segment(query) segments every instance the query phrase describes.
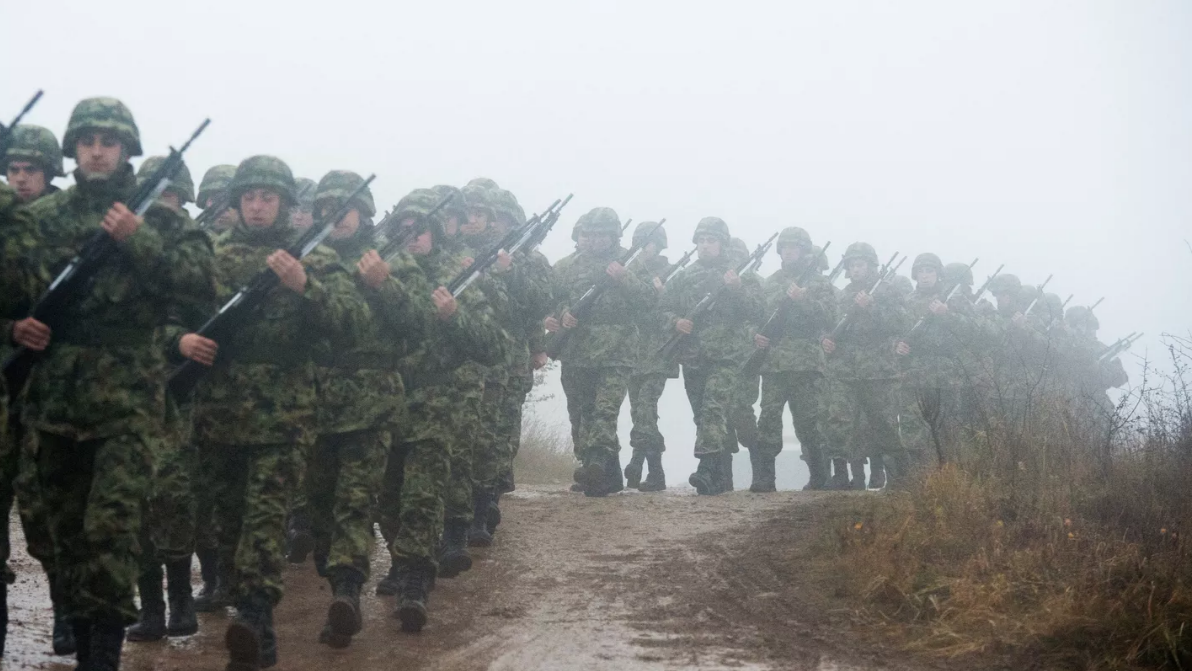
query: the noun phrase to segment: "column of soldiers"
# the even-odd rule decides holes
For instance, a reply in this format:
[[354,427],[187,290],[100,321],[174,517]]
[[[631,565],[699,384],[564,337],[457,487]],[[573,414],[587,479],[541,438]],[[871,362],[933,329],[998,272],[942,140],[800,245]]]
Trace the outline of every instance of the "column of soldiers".
[[[350,170],[331,170],[317,182],[296,178],[282,159],[261,155],[207,169],[196,193],[185,165],[137,212],[129,207],[174,157],[149,157],[135,175],[129,161],[144,152],[133,114],[114,98],[92,98],[74,107],[60,148],[51,130],[26,124],[8,130],[0,204],[0,301],[6,388],[0,390],[0,496],[7,512],[16,504],[30,552],[46,573],[54,610],[53,649],[89,669],[118,669],[123,643],[195,634],[201,613],[235,609],[224,635],[231,670],[270,668],[280,655],[272,615],[283,594],[283,568],[311,556],[332,597],[318,641],[346,648],[363,626],[360,603],[377,523],[392,559],[375,592],[395,598],[394,616],[409,633],[425,627],[433,582],[471,569],[470,548],[489,546],[501,519],[500,496],[512,490],[522,410],[536,370],[558,359],[577,463],[575,490],[600,498],[629,487],[649,492],[667,489],[658,405],[667,381],[681,376],[695,425],[698,467],[687,480],[703,496],[733,490],[733,453],[749,449],[753,492],[773,492],[787,407],[811,476],[806,489],[866,489],[904,481],[916,468],[960,458],[980,427],[1027,427],[1033,393],[1054,393],[1089,432],[1109,439],[1113,409],[1104,391],[1126,381],[1119,359],[1096,339],[1097,320],[1089,308],[1071,308],[1006,274],[988,284],[997,306],[973,294],[971,267],[920,254],[908,280],[864,242],[849,245],[839,266],[849,283],[837,289],[825,253],[802,227],[783,228],[773,245],[782,266],[764,280],[756,271],[769,245],[754,252],[717,216],[698,221],[691,251],[673,265],[662,254],[669,242],[661,222],[641,222],[623,247],[624,226],[614,210],[600,206],[579,217],[573,232],[577,250],[552,266],[532,245],[508,253],[506,236],[529,225],[516,197],[490,180],[413,190],[380,220],[367,181]],[[99,240],[113,251],[48,324],[38,306],[59,273]],[[622,471],[617,421],[626,396],[632,409],[631,456]],[[210,328],[244,296],[247,286],[259,299],[234,328]],[[63,172],[63,155],[76,161],[73,186],[61,191],[50,183]],[[27,380],[7,375],[18,355],[34,358]],[[186,368],[205,373],[190,387],[168,382]],[[197,556],[203,584],[191,594],[192,555]],[[192,220],[184,206],[193,201],[203,212]]]

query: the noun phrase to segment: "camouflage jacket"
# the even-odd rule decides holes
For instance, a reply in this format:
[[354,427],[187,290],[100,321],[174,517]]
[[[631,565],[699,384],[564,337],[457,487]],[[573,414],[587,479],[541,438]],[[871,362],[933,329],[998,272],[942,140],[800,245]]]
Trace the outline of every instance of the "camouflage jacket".
[[[629,269],[621,282],[612,283],[592,305],[592,309],[580,318],[559,358],[564,363],[578,368],[633,367],[638,363],[639,333],[635,315],[649,307],[655,299],[653,288]],[[553,294],[557,314],[561,315],[578,301],[583,294],[596,284],[604,284],[612,281],[606,272],[609,264],[623,257],[627,251],[619,246],[602,253],[583,252],[555,265]]]
[[[791,268],[784,266],[767,278],[763,286],[766,303],[767,318],[784,306],[787,317],[779,327],[779,340],[771,342],[770,349],[762,369],[762,373],[789,372],[824,372],[825,359],[819,339],[835,325],[837,305],[834,293],[825,276],[813,271],[803,287],[807,292],[801,300],[792,302],[786,293],[804,272],[805,264],[797,264]],[[818,258],[810,260],[818,264]]]
[[[122,244],[95,277],[85,294],[66,309],[62,326],[55,329],[50,347],[32,372],[23,413],[25,423],[37,429],[81,441],[129,433],[151,433],[159,430],[166,413],[164,381],[168,366],[159,337],[177,303],[211,300],[212,252],[203,237],[186,230],[183,218],[167,207],[155,204],[146,212],[143,225]],[[76,170],[74,186],[36,201],[28,207],[41,243],[35,254],[40,279],[44,287],[100,228],[99,223],[114,203],[127,200],[136,187],[131,166],[126,165],[109,180],[88,181]]]
[[[698,367],[711,363],[742,365],[753,350],[752,336],[761,320],[764,308],[760,278],[754,272],[741,276],[741,288],[722,291],[715,305],[695,322],[692,334],[686,337],[679,354],[682,364]],[[675,326],[679,319],[690,318],[692,309],[707,295],[718,291],[724,285],[724,274],[734,267],[725,254],[713,259],[699,259],[688,266],[668,283],[662,303],[668,337],[676,333]]]
[[1109,346],[1099,341],[1094,335],[1073,335],[1069,341],[1068,354],[1064,367],[1072,378],[1077,390],[1081,393],[1104,392],[1111,388],[1121,387],[1128,382],[1128,376],[1119,357],[1099,364],[1098,359],[1108,350]]
[[546,258],[541,253],[532,250],[528,253],[519,253],[515,255],[513,264],[508,271],[499,275],[504,280],[510,301],[510,316],[506,328],[513,339],[510,366],[510,376],[532,377],[531,356],[543,350],[542,323],[554,306],[552,299],[552,269]]
[[654,279],[660,280],[669,272],[672,267],[667,258],[660,254],[648,258],[640,257],[630,268],[653,289],[653,300],[647,308],[639,312],[637,321],[640,341],[638,359],[635,375],[665,375],[669,378],[677,378],[679,373],[679,364],[677,360],[665,362],[656,353],[666,343],[672,332],[667,330],[668,320],[659,308],[666,290],[665,286],[660,290],[653,288]]
[[836,349],[827,359],[829,374],[843,380],[891,380],[899,378],[899,366],[894,349],[897,340],[901,338],[913,324],[902,293],[890,283],[883,283],[873,295],[874,304],[864,310],[854,303],[855,295],[872,287],[872,281],[864,282],[852,282],[837,294],[837,313],[840,318],[848,317],[849,321],[835,341]]
[[907,297],[907,308],[912,319],[912,328],[921,318],[922,324],[915,333],[904,336],[911,352],[903,357],[899,357],[906,379],[915,385],[927,387],[945,387],[963,383],[975,373],[968,362],[980,352],[976,345],[980,335],[974,307],[968,299],[958,293],[948,301],[948,313],[936,316],[928,308],[933,301],[946,299],[945,288],[938,284],[930,290],[918,288]]
[[[355,287],[355,281],[332,250],[321,245],[303,260],[308,279],[303,295],[277,285],[259,307],[256,318],[239,329],[227,342],[221,342],[220,361],[197,389],[196,438],[205,443],[241,445],[312,442],[316,428],[316,397],[313,358],[315,350],[329,341],[336,348],[351,348],[369,329],[370,310]],[[266,266],[266,258],[289,241],[292,232],[280,222],[267,229],[252,229],[241,223],[219,236],[215,252],[220,301],[226,300]]]

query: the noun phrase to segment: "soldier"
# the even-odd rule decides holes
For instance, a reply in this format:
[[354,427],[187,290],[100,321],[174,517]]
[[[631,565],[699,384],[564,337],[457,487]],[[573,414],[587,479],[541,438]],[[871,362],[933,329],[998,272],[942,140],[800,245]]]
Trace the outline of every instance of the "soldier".
[[1105,361],[1099,360],[1110,348],[1098,340],[1096,334],[1100,323],[1092,310],[1084,306],[1076,306],[1068,309],[1064,319],[1072,335],[1071,352],[1067,367],[1071,379],[1077,425],[1089,436],[1091,445],[1102,450],[1102,458],[1108,457],[1116,408],[1107,395],[1107,389],[1123,387],[1129,380],[1119,357],[1114,357]]
[[[624,472],[628,487],[649,492],[666,490],[666,483],[661,458],[665,448],[665,440],[658,426],[658,404],[668,379],[676,379],[679,373],[678,361],[664,362],[656,355],[669,336],[656,305],[665,291],[663,279],[670,271],[671,265],[661,253],[667,246],[666,232],[653,221],[639,223],[632,236],[635,247],[649,238],[642,254],[630,269],[638,276],[651,282],[656,295],[654,306],[640,312],[637,322],[640,335],[639,357],[629,384],[628,395],[633,426],[630,433],[631,459]],[[642,477],[643,468],[648,462],[648,473],[643,483]]]
[[[75,186],[29,205],[43,243],[36,256],[44,278],[78,253],[80,246],[100,229],[117,243],[117,250],[86,289],[89,297],[68,307],[61,326],[53,331],[36,319],[27,318],[13,325],[13,342],[43,354],[30,377],[23,417],[30,466],[37,493],[47,512],[57,572],[56,596],[74,631],[81,668],[117,669],[126,625],[138,617],[131,592],[136,579],[141,510],[152,475],[152,443],[161,433],[165,412],[165,356],[153,335],[165,325],[178,297],[200,300],[210,287],[210,251],[201,237],[185,235],[183,218],[165,206],[150,206],[142,220],[124,204],[136,186],[129,158],[142,154],[138,129],[127,107],[113,98],[92,98],[75,105],[63,141],[65,156],[76,159]],[[183,348],[182,356],[195,357],[194,349]]]
[[[758,430],[755,409],[760,396],[760,374],[738,376],[738,384],[730,410],[728,423],[729,439],[726,445],[727,454],[720,474],[723,491],[734,492],[733,465],[734,456],[742,446],[752,450],[756,445]],[[734,237],[730,240],[729,257],[733,266],[738,267],[750,260],[750,253],[747,244],[741,239]],[[762,299],[762,278],[756,271],[747,268],[740,275],[746,290],[756,295],[760,307]],[[742,361],[754,349],[748,339],[743,339],[740,344]],[[754,333],[761,323],[749,322],[749,332]],[[754,318],[760,317],[760,310]]]
[[[619,244],[621,224],[612,208],[598,207],[583,215],[579,222],[579,240],[582,251],[568,263],[556,264],[554,293],[559,315],[546,320],[547,330],[571,330],[572,334],[559,355],[562,366],[561,380],[566,394],[573,435],[582,465],[575,477],[587,497],[603,497],[622,484],[618,466],[615,479],[610,479],[611,467],[615,466],[620,450],[616,428],[620,407],[625,398],[639,346],[638,326],[628,317],[648,308],[654,298],[654,289],[617,261],[626,251]],[[582,321],[568,311],[588,289],[599,283],[610,288],[597,299]]]
[[444,516],[444,498],[450,467],[451,434],[442,430],[453,422],[456,383],[449,374],[467,359],[490,366],[506,357],[507,335],[497,326],[483,291],[469,289],[456,300],[445,286],[461,269],[461,260],[442,249],[438,242],[444,235],[442,213],[426,217],[441,197],[431,189],[418,189],[400,200],[394,214],[402,227],[411,227],[426,219],[427,228],[410,240],[405,250],[414,258],[403,255],[387,260],[374,251],[365,254],[358,266],[362,282],[376,293],[373,297],[383,320],[390,318],[387,308],[397,308],[410,298],[420,269],[427,287],[436,287],[431,295],[434,307],[422,338],[410,343],[399,363],[406,389],[409,420],[397,429],[385,474],[380,503],[383,530],[385,526],[397,584],[398,602],[394,613],[405,632],[419,632],[426,623],[428,591],[436,573],[436,557]]
[[[847,247],[844,261],[849,283],[838,297],[837,310],[846,320],[845,327],[834,337],[830,334],[821,339],[821,345],[828,356],[829,385],[827,414],[824,428],[834,459],[848,460],[853,472],[852,489],[865,489],[864,465],[867,456],[893,457],[896,478],[904,478],[909,468],[898,432],[898,413],[900,408],[899,377],[893,342],[911,326],[900,290],[888,282],[881,284],[873,295],[869,293],[880,274],[878,257],[873,247],[860,241]],[[838,474],[843,466],[835,463]]]
[[296,206],[290,211],[289,224],[291,228],[301,234],[310,228],[314,224],[313,209],[317,188],[317,184],[309,178],[295,178]]
[[232,561],[231,590],[238,613],[225,632],[231,669],[262,669],[276,664],[277,646],[272,611],[282,596],[283,541],[287,503],[297,483],[305,446],[313,443],[316,418],[316,393],[312,355],[320,346],[351,347],[368,327],[370,312],[334,251],[322,245],[300,262],[283,249],[294,235],[285,223],[296,204],[292,173],[286,164],[271,156],[253,156],[240,163],[229,187],[232,206],[239,210],[240,222],[216,241],[216,267],[221,301],[228,298],[265,267],[273,271],[279,281],[259,309],[260,318],[243,325],[218,347],[228,351],[197,391],[194,437],[217,461],[212,483],[217,486],[217,528],[220,535],[221,561]]
[[3,166],[9,186],[14,190],[19,203],[28,204],[42,197],[60,191],[51,181],[56,177],[65,177],[62,153],[56,138],[49,129],[32,125],[19,125],[12,129],[9,148],[3,159]]
[[779,337],[774,341],[759,333],[754,336],[755,347],[768,351],[762,367],[761,415],[758,420],[758,444],[749,451],[754,475],[750,490],[756,492],[775,492],[775,458],[783,447],[783,411],[789,404],[795,432],[811,477],[804,489],[824,489],[828,476],[824,440],[821,428],[821,396],[826,361],[818,339],[833,326],[836,308],[833,291],[820,271],[822,255],[814,250],[809,234],[800,227],[789,227],[780,232],[775,248],[782,262],[781,268],[767,279],[764,286],[767,310],[783,318],[774,333]]
[[[728,447],[737,445],[729,426],[730,417],[740,385],[740,368],[749,354],[747,347],[752,324],[760,321],[762,306],[760,286],[745,282],[735,272],[729,251],[730,235],[726,222],[716,217],[705,217],[697,225],[693,239],[698,251],[698,260],[679,273],[670,283],[662,303],[668,332],[686,337],[685,348],[681,355],[684,384],[697,427],[695,455],[699,460],[698,470],[689,477],[690,484],[702,495],[718,494],[724,491],[730,453]],[[714,292],[720,293],[715,309],[708,312],[697,325],[688,316],[695,305],[708,294]]]
[[214,236],[231,228],[237,223],[238,210],[223,201],[229,184],[236,170],[236,165],[220,164],[208,169],[201,180],[196,200],[196,204],[204,211],[212,207],[223,207],[221,211],[209,227]]

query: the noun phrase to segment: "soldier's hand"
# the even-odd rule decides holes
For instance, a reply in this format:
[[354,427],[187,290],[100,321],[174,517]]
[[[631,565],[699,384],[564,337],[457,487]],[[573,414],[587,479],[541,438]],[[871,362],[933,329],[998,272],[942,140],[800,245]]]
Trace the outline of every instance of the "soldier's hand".
[[619,282],[622,281],[626,274],[626,268],[616,261],[614,261],[607,267],[606,272],[610,277]]
[[578,320],[569,311],[565,311],[562,316],[561,324],[564,329],[570,329],[575,328],[578,324]]
[[183,335],[179,342],[179,352],[186,358],[206,366],[212,366],[218,351],[218,345],[215,341],[193,333]]
[[836,348],[836,344],[831,340],[825,337],[821,341],[821,346],[826,354],[830,355],[834,352]]
[[461,264],[462,268],[466,270],[471,267],[474,263],[474,258],[469,256],[462,259]]
[[693,321],[688,319],[678,319],[675,326],[677,331],[686,335],[690,335],[693,330]]
[[754,338],[755,346],[759,349],[764,349],[768,348],[770,344],[770,340],[766,337],[759,333],[760,334],[755,334]]
[[538,370],[544,367],[548,361],[548,355],[544,352],[538,352],[533,355],[531,364],[534,370]]
[[900,341],[895,345],[895,351],[898,355],[905,356],[909,354],[911,350],[910,347],[906,342]]
[[378,289],[389,276],[391,271],[390,265],[384,261],[376,250],[370,250],[364,254],[357,264],[357,269],[363,282],[371,288]]
[[1026,326],[1026,316],[1022,313],[1018,312],[1012,316],[1011,321],[1014,325],[1021,328]]
[[266,259],[267,266],[277,275],[284,286],[292,291],[300,294],[304,293],[307,280],[305,270],[301,262],[296,259],[284,250],[277,250]]
[[435,305],[437,317],[443,321],[449,320],[457,311],[458,305],[455,298],[452,294],[446,287],[441,286],[432,292],[432,299]]
[[122,203],[117,202],[109,209],[101,223],[103,229],[118,242],[122,242],[134,234],[144,221]]
[[42,351],[49,345],[51,338],[51,329],[43,323],[31,317],[13,323],[12,341],[33,351]]
[[724,283],[728,286],[735,289],[740,287],[742,283],[740,278],[735,271],[730,269],[723,275]]
[[557,332],[561,327],[560,320],[550,315],[549,317],[545,318],[543,323],[546,331],[552,333]]
[[792,282],[786,293],[789,298],[794,301],[799,301],[803,299],[807,292],[806,288],[802,288]]
[[652,284],[655,289],[657,294],[661,295],[665,293],[665,285],[661,279],[662,278],[655,277]]
[[864,291],[856,293],[854,300],[855,304],[862,308],[867,308],[873,305],[874,298]]
[[507,271],[511,266],[513,262],[513,258],[507,251],[503,250],[498,250],[497,261],[495,265],[495,269],[502,272]]
[[949,309],[946,303],[945,303],[937,299],[931,302],[928,307],[929,311],[938,316],[942,316],[948,313]]

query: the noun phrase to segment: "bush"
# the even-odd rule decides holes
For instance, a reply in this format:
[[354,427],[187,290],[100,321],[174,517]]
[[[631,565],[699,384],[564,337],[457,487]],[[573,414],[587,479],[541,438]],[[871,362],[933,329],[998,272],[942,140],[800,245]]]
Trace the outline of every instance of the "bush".
[[570,482],[576,465],[569,438],[561,427],[549,425],[527,405],[523,418],[520,447],[514,463],[515,481],[519,483],[536,484],[560,484]]

